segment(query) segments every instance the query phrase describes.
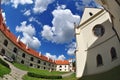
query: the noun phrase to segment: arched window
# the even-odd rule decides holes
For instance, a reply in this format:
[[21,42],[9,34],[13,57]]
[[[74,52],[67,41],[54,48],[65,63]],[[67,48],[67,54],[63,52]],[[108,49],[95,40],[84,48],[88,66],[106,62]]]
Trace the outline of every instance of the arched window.
[[110,52],[111,54],[112,61],[113,60],[117,58],[117,54],[115,49],[116,48],[112,47]]
[[1,55],[5,55],[5,50],[3,49],[1,49]]
[[44,65],[46,65],[46,62],[44,62]]
[[25,53],[24,54],[23,52],[22,57],[25,58]]
[[96,59],[97,61],[97,66],[99,66],[103,65],[102,56],[101,55],[97,55]]
[[94,14],[91,12],[89,12],[89,15],[92,16]]
[[31,64],[30,62],[30,66],[33,66],[32,62]]
[[41,62],[39,59],[38,61],[39,65]]
[[21,63],[24,64],[24,61],[22,59]]
[[18,48],[14,47],[13,52],[16,53],[17,53],[17,49]]
[[5,39],[3,44],[7,47],[8,43],[9,42]]
[[35,58],[31,57],[30,60],[33,61],[34,59]]

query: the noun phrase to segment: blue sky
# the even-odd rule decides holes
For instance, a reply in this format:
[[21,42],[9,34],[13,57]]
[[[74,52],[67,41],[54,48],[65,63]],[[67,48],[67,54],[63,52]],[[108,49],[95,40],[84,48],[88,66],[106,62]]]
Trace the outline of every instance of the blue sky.
[[53,59],[64,59],[75,58],[74,53],[76,46],[75,38],[74,33],[74,22],[77,24],[79,24],[83,12],[85,7],[98,7],[100,6],[93,1],[95,0],[2,0],[2,4],[3,14],[6,24],[9,28],[11,32],[15,34],[16,36],[20,36],[21,41],[26,44],[28,44],[30,48],[32,48],[38,52],[42,53],[44,55]]

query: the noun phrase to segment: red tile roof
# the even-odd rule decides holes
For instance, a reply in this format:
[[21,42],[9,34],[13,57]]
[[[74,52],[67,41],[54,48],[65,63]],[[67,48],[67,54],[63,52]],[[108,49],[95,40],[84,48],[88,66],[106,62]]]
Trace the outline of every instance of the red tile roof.
[[54,62],[58,65],[69,65],[69,61],[67,60],[57,60]]
[[[43,55],[42,55],[41,54],[30,48],[26,49],[26,45],[22,42],[21,41],[17,42],[17,37],[13,33],[11,33],[9,29],[7,29],[6,25],[5,25],[5,23],[3,23],[3,18],[0,12],[0,30],[10,41],[13,42],[16,46],[18,46],[21,50],[25,51],[28,54],[35,56],[35,57],[40,58],[41,60],[48,61],[48,62],[55,63],[55,64],[69,64],[69,62],[67,60],[62,61],[62,60],[57,60],[55,61]],[[0,11],[1,12],[1,11]]]

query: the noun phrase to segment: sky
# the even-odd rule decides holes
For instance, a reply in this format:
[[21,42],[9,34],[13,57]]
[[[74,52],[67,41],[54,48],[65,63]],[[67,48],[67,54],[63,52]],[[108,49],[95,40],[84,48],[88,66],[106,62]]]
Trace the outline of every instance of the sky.
[[85,7],[94,7],[92,8],[101,7],[93,0],[2,0],[1,4],[2,10],[4,12],[2,12],[5,22],[7,26],[14,35],[18,37],[19,36],[20,36],[20,40],[31,48],[44,55],[48,57],[56,60],[59,59],[63,60],[73,58],[75,58],[74,52],[76,47],[76,43],[74,29],[74,23],[76,23],[76,25],[79,25],[83,12]]

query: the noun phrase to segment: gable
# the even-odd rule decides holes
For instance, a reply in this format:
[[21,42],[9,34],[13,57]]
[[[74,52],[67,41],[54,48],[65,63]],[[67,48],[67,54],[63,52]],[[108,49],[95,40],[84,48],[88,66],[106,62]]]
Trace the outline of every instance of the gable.
[[84,23],[84,22],[96,14],[102,10],[103,9],[97,8],[86,8],[85,7],[84,12],[82,16],[82,20],[81,18],[80,24]]

